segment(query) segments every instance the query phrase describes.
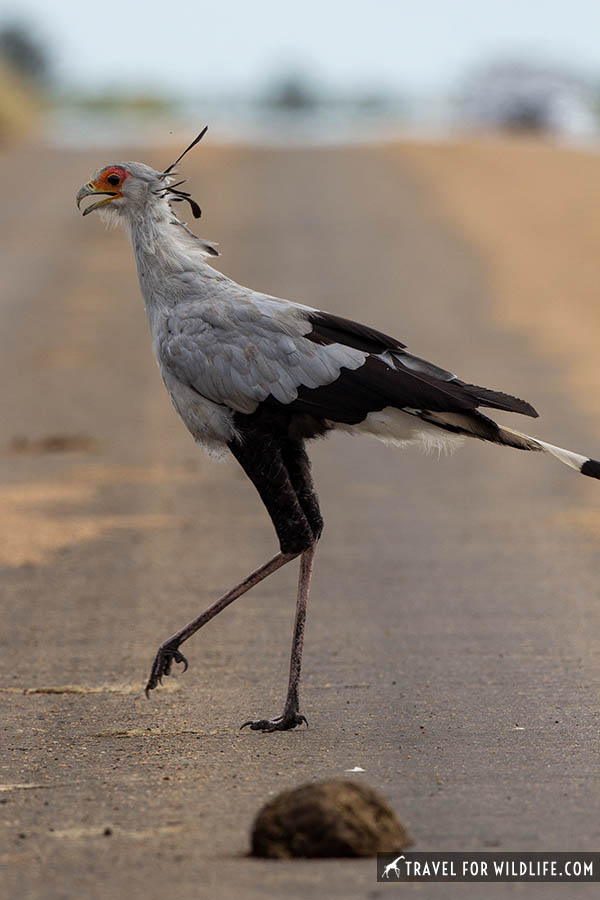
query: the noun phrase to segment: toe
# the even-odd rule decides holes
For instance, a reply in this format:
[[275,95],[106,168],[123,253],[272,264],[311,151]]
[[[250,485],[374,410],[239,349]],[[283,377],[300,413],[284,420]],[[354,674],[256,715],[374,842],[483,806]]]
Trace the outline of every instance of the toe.
[[240,726],[240,730],[248,726],[251,730],[263,730],[261,731],[271,730],[270,726],[274,723],[270,720],[262,719],[264,720],[249,720],[245,722]]
[[287,716],[283,715],[272,719],[250,720],[246,721],[240,726],[240,730],[247,727],[255,731],[270,732],[288,730],[292,729],[299,725],[304,724],[308,727],[308,722],[305,716],[299,713],[295,713]]
[[183,673],[185,673],[189,667],[187,659],[179,650],[174,650],[172,656],[173,659],[176,663],[184,665]]

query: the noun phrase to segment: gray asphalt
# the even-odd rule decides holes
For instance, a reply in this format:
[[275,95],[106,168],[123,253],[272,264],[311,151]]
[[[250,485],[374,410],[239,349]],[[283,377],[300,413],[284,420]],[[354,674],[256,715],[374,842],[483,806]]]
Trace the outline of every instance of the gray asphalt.
[[[24,898],[118,897],[376,898],[393,889],[376,884],[373,860],[271,863],[247,859],[249,826],[262,803],[284,788],[362,767],[359,778],[384,793],[414,837],[416,850],[597,850],[600,843],[598,775],[598,542],[575,525],[579,514],[598,502],[598,486],[545,457],[477,444],[441,460],[339,435],[316,444],[311,452],[327,527],[318,554],[306,635],[302,705],[311,728],[273,736],[237,731],[244,719],[278,713],[285,693],[296,574],[291,566],[232,606],[185,647],[191,668],[148,702],[140,691],[157,644],[276,549],[271,525],[251,487],[234,464],[218,465],[199,454],[169,405],[154,364],[130,252],[123,235],[75,214],[73,194],[105,156],[32,150],[2,155],[13,184],[0,215],[6,274],[0,347],[3,538],[2,757],[0,812],[4,896]],[[206,213],[198,233],[221,242],[223,270],[246,284],[370,323],[401,338],[415,351],[475,382],[524,396],[543,413],[539,422],[520,421],[526,431],[576,450],[599,450],[593,427],[572,404],[553,361],[535,354],[526,337],[501,331],[483,263],[438,212],[435,199],[398,159],[383,150],[234,150],[204,160],[200,149],[185,170]],[[494,896],[594,896],[589,886],[496,885]],[[488,886],[404,886],[421,897],[488,896]],[[49,435],[63,436],[65,452],[46,452],[36,441]]]

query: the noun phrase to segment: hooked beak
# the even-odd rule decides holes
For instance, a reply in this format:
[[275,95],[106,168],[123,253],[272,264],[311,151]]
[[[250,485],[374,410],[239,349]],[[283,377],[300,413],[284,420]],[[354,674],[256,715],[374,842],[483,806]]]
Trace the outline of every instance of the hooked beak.
[[104,195],[104,199],[98,201],[83,209],[83,216],[87,215],[91,212],[99,207],[111,202],[113,198],[121,196],[121,193],[117,191],[111,192],[97,189],[91,181],[80,188],[76,196],[78,210],[83,199],[90,195]]

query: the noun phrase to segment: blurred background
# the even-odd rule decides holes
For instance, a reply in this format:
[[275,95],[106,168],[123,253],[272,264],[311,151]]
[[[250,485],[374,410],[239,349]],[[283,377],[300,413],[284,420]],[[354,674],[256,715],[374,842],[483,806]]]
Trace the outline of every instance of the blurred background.
[[35,131],[49,143],[74,146],[148,141],[210,121],[218,140],[296,143],[371,140],[403,134],[443,136],[466,128],[542,132],[585,141],[597,139],[600,103],[600,6],[590,0],[505,0],[498,2],[423,0],[419,3],[373,0],[369,3],[308,0],[297,6],[269,0],[221,0],[216,4],[182,2],[172,9],[158,0],[124,0],[117,8],[69,0],[25,0],[4,4],[0,19],[0,137]]

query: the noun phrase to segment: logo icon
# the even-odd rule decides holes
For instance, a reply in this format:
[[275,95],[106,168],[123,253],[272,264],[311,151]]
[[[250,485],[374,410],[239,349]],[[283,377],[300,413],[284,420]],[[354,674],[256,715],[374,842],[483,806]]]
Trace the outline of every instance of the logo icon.
[[396,877],[399,878],[400,876],[400,872],[398,867],[398,863],[406,857],[403,854],[399,856],[389,864],[385,866],[381,877],[389,879],[391,870],[395,873]]

